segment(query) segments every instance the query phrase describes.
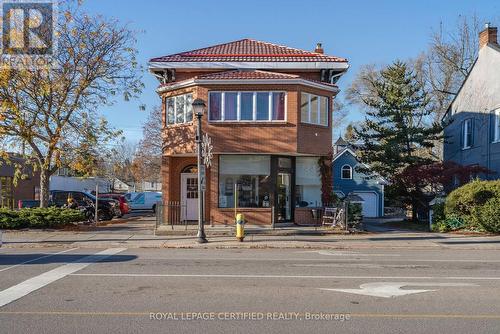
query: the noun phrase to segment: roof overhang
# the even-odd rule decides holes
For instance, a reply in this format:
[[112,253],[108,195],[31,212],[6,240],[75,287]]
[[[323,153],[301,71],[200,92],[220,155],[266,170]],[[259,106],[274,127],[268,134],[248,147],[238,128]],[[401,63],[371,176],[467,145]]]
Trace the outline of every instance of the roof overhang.
[[326,85],[321,83],[299,78],[295,78],[293,79],[230,79],[226,80],[198,79],[190,79],[158,88],[156,92],[160,94],[162,93],[188,87],[199,85],[301,85],[328,91],[338,94],[339,90],[337,86]]
[[273,62],[149,62],[149,69],[152,73],[154,70],[169,69],[218,69],[268,69],[305,70],[311,70],[332,69],[340,71],[347,71],[350,65],[346,62],[279,62]]

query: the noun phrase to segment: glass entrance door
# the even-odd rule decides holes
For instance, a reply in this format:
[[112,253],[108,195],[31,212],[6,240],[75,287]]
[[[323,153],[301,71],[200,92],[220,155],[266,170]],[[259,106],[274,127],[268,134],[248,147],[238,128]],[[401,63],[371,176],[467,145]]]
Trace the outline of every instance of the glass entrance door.
[[278,173],[277,184],[277,207],[278,221],[290,221],[291,219],[291,173]]

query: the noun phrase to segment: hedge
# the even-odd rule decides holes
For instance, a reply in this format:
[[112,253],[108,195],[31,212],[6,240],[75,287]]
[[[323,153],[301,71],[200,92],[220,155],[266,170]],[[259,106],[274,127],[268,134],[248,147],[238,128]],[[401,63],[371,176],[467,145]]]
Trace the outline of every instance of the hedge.
[[76,222],[84,221],[85,217],[80,211],[71,209],[50,207],[51,208],[27,208],[19,210],[0,209],[0,229],[11,229],[34,228],[55,228],[64,226]]
[[475,180],[451,192],[446,199],[445,206],[445,215],[447,220],[452,218],[463,222],[463,227],[473,230],[481,230],[496,233],[500,233],[500,180],[494,181],[485,181]]

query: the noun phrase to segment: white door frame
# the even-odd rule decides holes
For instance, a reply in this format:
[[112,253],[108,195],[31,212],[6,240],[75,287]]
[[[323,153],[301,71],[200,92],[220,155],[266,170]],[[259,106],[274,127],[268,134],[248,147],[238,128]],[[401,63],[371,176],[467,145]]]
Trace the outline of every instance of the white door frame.
[[188,178],[197,178],[199,176],[195,173],[181,173],[181,180],[180,184],[181,188],[181,220],[198,220],[198,198],[194,199],[187,199],[187,191],[186,187]]

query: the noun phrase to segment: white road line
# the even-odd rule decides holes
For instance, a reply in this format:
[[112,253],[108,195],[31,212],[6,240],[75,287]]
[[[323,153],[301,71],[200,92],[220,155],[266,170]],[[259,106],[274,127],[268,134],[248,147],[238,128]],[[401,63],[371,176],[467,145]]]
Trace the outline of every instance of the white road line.
[[242,274],[159,274],[121,273],[94,273],[80,274],[76,273],[69,276],[109,277],[154,277],[177,278],[247,278],[253,278],[272,279],[276,278],[285,279],[360,279],[393,279],[404,280],[411,279],[426,280],[430,279],[435,280],[496,280],[500,280],[500,277],[468,277],[446,276],[417,276],[413,277],[403,276],[346,276],[324,275],[268,275],[250,274],[246,275]]
[[66,264],[27,280],[0,292],[0,308],[39,289],[64,277],[83,269],[93,263],[95,263],[125,250],[125,248],[111,248],[97,253],[93,255],[87,256],[74,262]]
[[258,262],[273,261],[293,261],[298,262],[302,261],[325,262],[339,262],[366,261],[389,262],[402,262],[406,263],[417,262],[444,262],[449,263],[453,262],[462,263],[500,263],[500,260],[469,259],[416,259],[406,258],[374,259],[366,258],[368,259],[345,258],[323,258],[319,259],[313,258],[249,258],[245,257],[223,258],[193,257],[160,258],[156,257],[142,257],[141,255],[140,260],[165,260],[169,261],[173,260],[180,261],[192,260],[193,261],[197,260],[218,261],[254,261]]
[[[62,251],[56,253],[52,253],[30,260],[14,265],[4,268],[0,269],[0,272],[2,272],[19,266],[37,261],[43,259],[54,256],[60,254],[66,253],[75,250],[79,249],[77,248],[74,248],[70,249]],[[24,255],[24,254],[14,253],[11,253],[7,254],[1,254],[4,255]],[[25,254],[27,255],[29,255],[30,254]]]

